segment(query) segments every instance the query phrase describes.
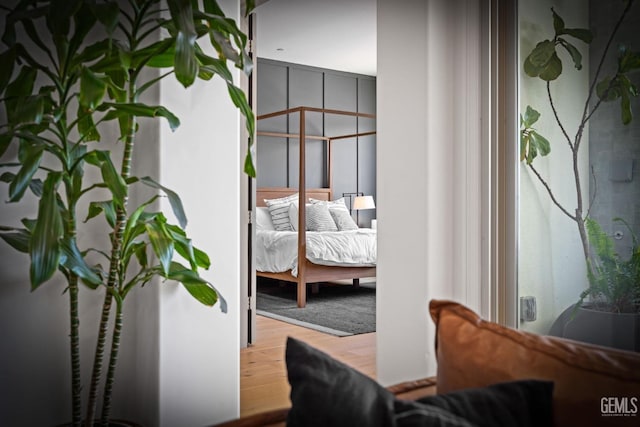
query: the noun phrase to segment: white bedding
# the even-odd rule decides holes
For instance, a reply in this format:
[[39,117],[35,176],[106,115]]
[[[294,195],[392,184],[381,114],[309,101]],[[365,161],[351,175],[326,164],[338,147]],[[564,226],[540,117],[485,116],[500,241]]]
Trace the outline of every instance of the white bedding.
[[[327,232],[306,232],[307,242],[307,259],[316,264],[335,266],[375,266],[377,255],[377,243],[376,230],[368,229],[360,229],[351,231]],[[256,270],[263,272],[283,272],[291,269],[293,275],[297,276],[297,232],[265,230],[256,230],[256,243],[254,249],[256,253]]]

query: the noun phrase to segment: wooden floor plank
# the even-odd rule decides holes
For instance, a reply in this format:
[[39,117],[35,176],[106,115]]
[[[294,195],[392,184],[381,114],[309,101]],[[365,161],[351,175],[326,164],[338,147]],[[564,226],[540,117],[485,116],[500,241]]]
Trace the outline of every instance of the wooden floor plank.
[[290,405],[289,396],[290,388],[286,377],[285,350],[287,335],[301,340],[327,353],[333,357],[371,377],[376,379],[375,342],[375,333],[363,334],[346,337],[338,337],[265,317],[256,316],[256,339],[253,345],[241,350],[240,355],[241,417]]

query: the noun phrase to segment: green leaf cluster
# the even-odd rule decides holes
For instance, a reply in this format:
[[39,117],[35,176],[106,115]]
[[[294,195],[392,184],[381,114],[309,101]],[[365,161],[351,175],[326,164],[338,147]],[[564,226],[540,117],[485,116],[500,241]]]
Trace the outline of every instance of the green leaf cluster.
[[538,154],[545,156],[550,153],[550,144],[548,140],[537,132],[532,126],[537,122],[540,116],[539,112],[528,105],[525,114],[520,116],[520,125],[521,129],[520,136],[521,140],[520,147],[520,160],[525,161],[526,159],[527,164],[531,164]]
[[606,234],[598,222],[588,217],[586,224],[590,244],[594,250],[595,255],[589,277],[590,286],[581,296],[582,300],[590,295],[590,300],[597,305],[603,305],[601,309],[622,313],[630,313],[640,312],[640,247],[636,236],[627,222],[620,218],[614,218],[614,222],[623,224],[632,237],[632,248],[629,259],[624,259],[616,252],[613,240],[610,236]]
[[557,51],[558,47],[563,48],[570,56],[576,69],[581,71],[582,67],[582,55],[576,46],[567,39],[567,36],[577,39],[587,44],[591,43],[593,36],[591,32],[587,29],[566,28],[563,19],[551,8],[553,16],[553,24],[555,33],[553,39],[547,39],[538,43],[532,51],[526,58],[524,64],[524,72],[531,77],[538,77],[545,81],[551,81],[556,79],[561,75],[563,67],[562,62]]
[[[187,218],[179,195],[149,177],[131,176],[131,165],[140,118],[161,118],[175,131],[181,122],[166,106],[144,103],[141,95],[169,76],[173,76],[187,89],[198,79],[207,81],[217,76],[227,84],[229,98],[244,117],[250,138],[250,148],[245,161],[245,172],[255,177],[253,152],[254,116],[243,91],[235,85],[228,63],[249,74],[253,65],[247,52],[247,38],[232,19],[227,18],[215,0],[21,0],[8,12],[1,28],[0,69],[0,99],[6,113],[6,121],[0,123],[0,159],[10,152],[12,157],[0,164],[0,182],[8,184],[9,204],[38,200],[36,218],[23,218],[21,226],[0,225],[0,237],[13,248],[29,255],[31,288],[35,290],[52,278],[58,271],[67,278],[71,307],[77,307],[77,286],[80,281],[91,289],[104,289],[106,294],[96,353],[101,355],[103,348],[112,299],[116,304],[116,325],[121,321],[123,301],[133,288],[149,283],[153,277],[179,282],[197,301],[208,306],[218,305],[226,312],[226,303],[211,283],[202,278],[201,271],[210,267],[209,255],[193,245],[186,232]],[[103,217],[109,229],[109,247],[79,248],[80,217],[86,222]],[[73,426],[78,425],[83,417],[78,409],[80,400],[79,349],[72,345]],[[120,329],[114,326],[102,421],[106,424]],[[118,125],[121,155],[116,156],[102,145],[105,125],[111,123]],[[133,185],[147,185],[158,194],[134,209],[127,202]],[[152,209],[157,197],[167,197],[178,224],[169,223],[164,213]],[[96,361],[90,396],[100,382],[101,365]],[[95,401],[90,397],[86,419],[94,420]],[[78,323],[77,312],[70,308],[71,325]],[[77,343],[77,330],[71,330],[71,341]],[[251,11],[255,2],[247,1],[246,14]],[[143,73],[149,67],[160,69],[152,73]],[[78,207],[87,205],[87,212],[80,212]]]
[[[20,202],[29,188],[40,200],[36,225],[32,230],[5,227],[2,236],[6,240],[29,236],[32,289],[49,280],[57,268],[70,275],[61,260],[62,242],[75,242],[77,201],[97,188],[107,188],[113,197],[110,205],[91,203],[90,216],[104,213],[110,226],[116,227],[116,208],[124,208],[130,185],[113,162],[109,151],[91,149],[88,143],[102,141],[100,124],[112,120],[119,121],[122,141],[133,137],[138,130],[137,117],[164,117],[173,131],[180,125],[179,119],[165,107],[138,102],[141,94],[168,75],[173,74],[187,88],[199,77],[208,80],[217,74],[227,83],[231,99],[247,119],[247,126],[253,135],[253,114],[242,91],[234,85],[232,75],[227,66],[228,58],[240,69],[250,70],[250,61],[245,51],[247,39],[232,20],[226,17],[214,0],[205,0],[203,10],[193,7],[190,0],[169,0],[170,19],[163,19],[159,12],[159,0],[141,0],[129,3],[113,1],[51,1],[23,0],[8,14],[2,36],[6,48],[0,55],[0,94],[8,119],[0,129],[0,157],[13,143],[19,146],[18,163],[5,163],[0,166],[16,170],[4,173],[2,181],[9,184],[10,203]],[[75,260],[74,269],[93,286],[98,282],[94,267],[86,265],[81,257]],[[168,68],[167,73],[140,84],[139,78],[145,66]],[[98,167],[103,181],[86,186],[83,174],[87,166]],[[207,56],[197,43],[205,34],[216,49],[219,58]],[[179,200],[177,194],[145,177],[145,183],[165,192],[171,201]],[[28,49],[17,35],[21,29],[40,51],[38,55]],[[102,31],[107,37],[90,45],[85,44],[86,36]],[[187,226],[184,211],[181,207],[176,213],[182,227]],[[162,27],[166,33],[159,41],[151,38]],[[58,166],[42,165],[45,158],[58,160]],[[248,159],[246,168],[254,174],[253,159]]]
[[632,120],[633,116],[631,106],[631,98],[639,95],[638,87],[629,80],[628,74],[640,70],[640,52],[633,52],[629,50],[624,46],[621,46],[619,50],[619,56],[616,73],[612,76],[607,76],[596,85],[596,92],[598,96],[602,101],[609,102],[620,99],[621,115],[622,124],[628,125]]

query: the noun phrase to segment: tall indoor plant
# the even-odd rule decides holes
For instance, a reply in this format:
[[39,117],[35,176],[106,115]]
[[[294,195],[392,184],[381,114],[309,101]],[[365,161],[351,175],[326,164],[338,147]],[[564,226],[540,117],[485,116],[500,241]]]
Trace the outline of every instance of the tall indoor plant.
[[[249,135],[253,135],[254,117],[243,92],[234,84],[227,60],[249,74],[252,66],[246,51],[247,39],[233,20],[227,18],[215,0],[130,0],[110,1],[88,0],[23,0],[7,12],[1,41],[7,46],[0,56],[0,93],[5,111],[0,131],[0,157],[15,147],[16,156],[1,164],[5,170],[0,179],[9,185],[10,203],[25,202],[24,196],[29,190],[38,200],[37,216],[23,219],[22,226],[0,226],[0,236],[16,250],[29,254],[31,287],[34,291],[60,271],[66,278],[69,301],[72,408],[72,424],[78,427],[82,423],[81,378],[78,293],[81,285],[104,292],[94,363],[85,418],[87,426],[93,423],[108,334],[111,342],[108,367],[104,383],[101,424],[108,426],[116,364],[123,324],[123,306],[126,297],[136,285],[144,285],[156,277],[179,281],[198,302],[226,310],[224,300],[210,283],[201,277],[198,270],[209,267],[209,257],[194,246],[185,231],[186,217],[179,196],[150,177],[133,177],[131,170],[140,117],[165,119],[173,130],[179,125],[179,119],[164,106],[147,104],[141,100],[145,92],[172,74],[186,89],[198,78],[208,80],[217,75],[226,82],[230,98],[245,117]],[[83,221],[93,221],[102,216],[108,225],[108,247],[78,247],[78,235]],[[102,147],[100,141],[113,122],[119,126],[121,157]],[[132,186],[145,185],[159,193],[138,206],[130,206],[129,197]],[[171,224],[162,212],[153,210],[155,200],[162,195],[167,197],[178,224]],[[244,171],[253,176],[255,172],[249,150]],[[209,56],[199,43],[209,44],[218,56]],[[93,167],[101,177],[95,182],[87,178]],[[254,3],[248,0],[245,14],[250,12]],[[80,206],[89,206],[86,212],[80,211]],[[174,254],[185,259],[178,263]]]
[[545,83],[549,107],[553,113],[553,118],[570,150],[571,164],[566,166],[571,172],[575,190],[576,203],[574,209],[562,204],[549,183],[535,166],[534,161],[538,155],[545,156],[551,152],[551,143],[533,127],[541,114],[529,105],[521,116],[520,158],[544,188],[553,203],[567,217],[576,224],[582,247],[582,254],[586,263],[589,286],[581,295],[577,307],[588,297],[593,301],[600,301],[599,307],[618,312],[622,307],[636,311],[640,310],[640,304],[633,299],[637,297],[636,291],[626,294],[632,304],[621,304],[611,300],[609,296],[620,291],[610,289],[605,291],[602,284],[607,283],[609,287],[619,287],[620,282],[607,277],[612,271],[605,267],[606,262],[597,249],[593,251],[593,240],[601,229],[595,221],[589,217],[591,201],[584,200],[584,185],[580,173],[579,156],[585,130],[588,123],[604,102],[620,101],[621,121],[626,125],[632,121],[631,99],[638,96],[638,89],[629,78],[629,74],[640,70],[640,54],[620,45],[615,74],[603,77],[603,68],[608,53],[613,47],[613,40],[634,5],[635,0],[625,0],[623,10],[609,35],[603,52],[598,58],[598,64],[584,102],[581,107],[582,113],[573,136],[569,134],[569,128],[559,115],[551,86],[562,83],[559,79],[563,70],[562,56],[567,53],[577,71],[582,69],[582,55],[576,44],[590,44],[594,35],[587,29],[567,28],[563,19],[552,9],[554,33],[553,38],[540,41],[524,60],[524,71],[529,77],[542,79]]

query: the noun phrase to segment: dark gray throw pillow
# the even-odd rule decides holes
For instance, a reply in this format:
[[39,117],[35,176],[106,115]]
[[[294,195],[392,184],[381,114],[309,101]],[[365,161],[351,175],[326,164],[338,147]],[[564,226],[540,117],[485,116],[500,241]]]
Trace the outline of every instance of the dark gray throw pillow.
[[516,381],[494,384],[484,388],[477,388],[461,390],[445,394],[425,397],[412,401],[395,401],[395,407],[397,427],[412,427],[434,425],[416,416],[401,416],[405,414],[421,410],[426,411],[431,408],[437,407],[449,414],[463,418],[478,427],[529,427],[552,426],[552,405],[553,383],[548,381],[530,380]]
[[553,382],[536,380],[520,380],[509,382],[494,384],[484,388],[467,389],[418,399],[420,403],[434,405],[471,420],[480,427],[485,426],[490,427],[511,426],[528,427],[552,425],[552,408]]
[[287,419],[287,426],[292,427],[363,426],[380,427],[392,426],[394,395],[370,378],[345,365],[326,354],[296,339],[289,337],[287,341],[286,354],[286,362],[289,382],[291,386],[291,397],[292,406]]
[[287,342],[286,359],[292,406],[287,419],[287,426],[362,426],[381,427],[386,426],[409,427],[428,426],[441,427],[510,426],[547,426],[552,424],[551,409],[553,382],[529,380],[497,384],[484,388],[462,390],[444,395],[429,396],[415,401],[400,400],[373,380],[326,354],[296,339],[289,337]]

